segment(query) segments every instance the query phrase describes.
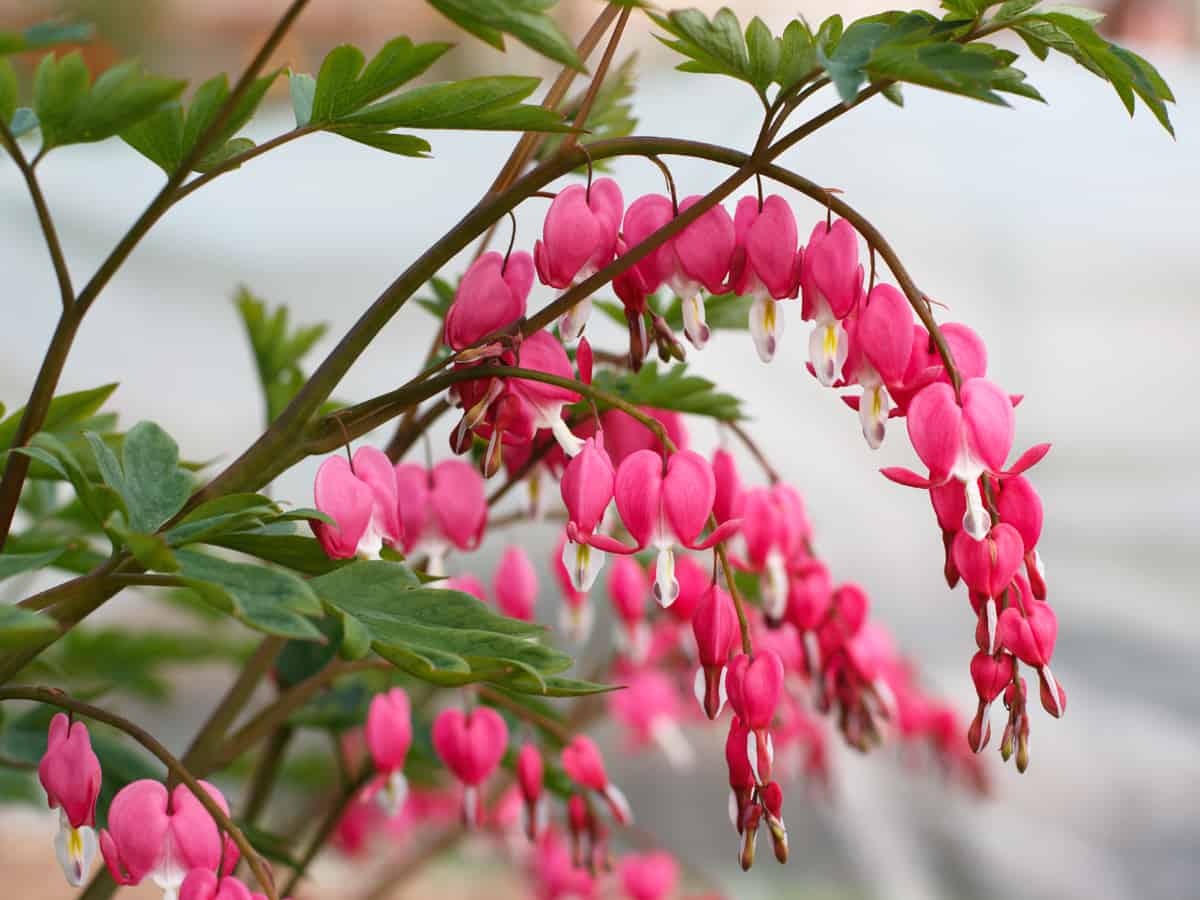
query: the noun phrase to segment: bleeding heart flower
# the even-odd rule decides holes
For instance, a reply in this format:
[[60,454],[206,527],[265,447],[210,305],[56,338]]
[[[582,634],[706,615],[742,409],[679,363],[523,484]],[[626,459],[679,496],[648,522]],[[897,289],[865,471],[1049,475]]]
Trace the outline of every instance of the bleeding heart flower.
[[1043,523],[1043,506],[1040,498],[1030,482],[1022,476],[1015,476],[1010,478],[995,480],[992,485],[997,511],[1001,521],[1013,525],[1021,535],[1025,555],[1026,571],[1035,597],[1039,600],[1045,600],[1046,588],[1043,562],[1036,548],[1041,535]]
[[578,735],[562,750],[561,761],[564,772],[580,787],[596,792],[604,798],[613,816],[619,824],[626,825],[633,823],[633,815],[628,801],[618,787],[608,779],[601,753],[595,743],[585,735]]
[[742,533],[751,570],[767,575],[762,584],[763,612],[768,622],[776,623],[781,621],[786,611],[789,586],[787,565],[803,551],[804,543],[811,531],[800,496],[788,485],[780,483],[769,488],[757,488],[746,491],[742,498]]
[[697,672],[695,682],[695,694],[708,718],[715,721],[726,701],[727,663],[739,635],[739,625],[732,599],[726,592],[712,584],[702,598],[691,621],[697,647],[697,653],[701,667]]
[[563,603],[560,613],[560,626],[567,635],[570,640],[578,644],[584,642],[590,633],[594,616],[587,591],[577,589],[566,562],[569,553],[573,553],[567,534],[563,532],[550,561],[551,570],[558,584]]
[[502,555],[493,579],[493,591],[500,609],[506,616],[526,621],[533,621],[536,601],[539,589],[537,572],[523,548],[517,545],[509,545]]
[[58,713],[51,720],[48,733],[47,749],[38,766],[39,779],[46,793],[49,808],[59,810],[59,830],[54,840],[57,856],[69,885],[79,887],[90,870],[98,845],[95,830],[95,808],[102,778],[100,762],[93,751],[87,727],[83,722],[72,722],[64,713]]
[[[586,186],[572,185],[559,192],[549,208],[543,227],[543,240],[535,243],[534,256],[539,278],[548,286],[558,289],[566,289],[585,280],[613,260],[616,250],[617,234],[621,221],[624,205],[622,194],[616,182],[609,178],[600,178]],[[581,335],[590,313],[591,297],[584,299],[564,315],[559,324],[560,336],[566,341],[574,341]]]
[[749,328],[761,361],[768,362],[773,358],[783,332],[784,320],[774,301],[794,295],[799,275],[797,260],[798,229],[791,208],[781,196],[771,194],[761,204],[755,195],[740,199],[735,212],[735,246],[731,263],[730,282],[736,295],[753,297],[749,318]]
[[605,449],[603,432],[586,440],[580,452],[567,464],[560,482],[560,492],[568,513],[567,535],[571,543],[565,545],[562,560],[575,590],[585,592],[590,590],[604,562],[605,553],[592,545],[592,540],[614,495],[615,474],[612,463]]
[[678,865],[670,854],[662,851],[626,855],[621,863],[620,874],[622,888],[631,900],[664,900],[673,894],[678,882]]
[[831,387],[844,365],[848,354],[847,335],[841,323],[852,311],[862,292],[863,270],[858,261],[858,239],[853,227],[840,218],[830,226],[824,221],[817,223],[804,250],[801,269],[802,319],[816,323],[809,344],[810,361],[821,384]]
[[479,801],[478,788],[497,767],[507,748],[508,730],[503,718],[494,710],[488,707],[477,707],[468,714],[454,707],[443,710],[435,719],[432,731],[433,746],[439,757],[455,777],[464,784],[463,813],[465,823],[471,828],[483,821],[483,811]]
[[727,683],[730,704],[737,716],[751,733],[748,737],[747,755],[757,783],[761,785],[769,782],[774,753],[769,731],[783,690],[784,668],[782,660],[774,650],[761,650],[752,658],[744,654],[737,655],[730,664]]
[[996,601],[1012,584],[1024,555],[1024,548],[1019,533],[1010,525],[1000,523],[992,527],[983,540],[974,540],[965,532],[959,532],[955,538],[952,549],[955,567],[970,590],[984,597],[988,639],[988,653],[994,653],[997,615]]
[[398,543],[402,535],[397,505],[397,482],[391,463],[383,452],[374,447],[362,446],[355,452],[352,463],[340,455],[328,457],[318,470],[314,485],[315,502],[318,510],[330,516],[336,524],[332,525],[312,519],[312,528],[327,555],[334,559],[359,557],[376,559],[384,544]]
[[1015,604],[1011,605],[1000,614],[998,626],[998,642],[1006,649],[1023,662],[1037,669],[1041,683],[1042,702],[1045,709],[1054,716],[1061,717],[1065,709],[1065,694],[1052,676],[1049,666],[1057,636],[1057,617],[1048,603],[1034,601],[1025,605],[1024,610]]
[[404,552],[409,555],[424,552],[430,558],[426,570],[433,575],[444,575],[444,556],[452,546],[464,551],[477,549],[486,526],[488,507],[483,479],[477,470],[462,460],[450,459],[441,461],[428,472],[417,464],[399,464],[395,468],[399,499],[399,518],[402,525]]
[[544,783],[544,767],[541,754],[536,745],[526,742],[518,753],[515,766],[517,780],[524,807],[524,830],[531,841],[536,841],[545,830],[548,823],[548,810],[543,793]]
[[993,656],[981,650],[975,654],[970,665],[970,672],[977,694],[979,703],[977,713],[968,731],[968,742],[973,752],[980,752],[987,744],[991,731],[988,713],[991,704],[1006,688],[1012,681],[1014,674],[1014,664],[1012,655],[1002,652]]
[[740,518],[744,492],[735,459],[731,453],[723,448],[718,447],[713,453],[712,466],[716,484],[716,494],[714,500],[713,512],[719,524],[733,518]]
[[408,791],[408,784],[403,769],[412,738],[411,710],[407,694],[398,687],[375,696],[370,705],[365,727],[365,738],[378,776],[368,790],[389,817],[396,816],[404,804]]
[[179,890],[179,900],[255,900],[255,896],[241,880],[231,875],[221,876],[207,869],[196,868],[188,872]]
[[877,449],[882,443],[892,406],[888,391],[890,386],[902,380],[910,356],[913,314],[907,299],[896,288],[886,284],[877,284],[860,305],[852,321],[848,358],[845,367],[848,373],[847,381],[862,384],[863,392],[858,404],[858,410],[864,436],[872,449]]
[[444,338],[446,345],[458,352],[470,347],[482,338],[506,327],[525,315],[526,302],[533,280],[534,270],[533,259],[527,252],[517,251],[506,258],[494,250],[484,254],[469,267],[462,279],[445,319]]
[[620,623],[619,642],[624,651],[635,664],[644,661],[649,647],[650,633],[645,618],[645,603],[650,593],[650,582],[641,564],[632,557],[621,556],[615,559],[609,575],[608,584],[609,596]]

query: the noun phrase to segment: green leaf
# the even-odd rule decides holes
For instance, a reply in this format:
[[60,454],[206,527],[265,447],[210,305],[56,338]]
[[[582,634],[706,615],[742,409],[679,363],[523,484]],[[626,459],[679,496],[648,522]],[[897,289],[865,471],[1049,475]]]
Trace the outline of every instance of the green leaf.
[[248,532],[225,534],[205,539],[207,543],[233,550],[280,565],[306,575],[322,575],[343,567],[348,564],[346,560],[334,560],[329,558],[315,538],[297,534],[276,534]]
[[571,42],[545,11],[553,3],[546,0],[429,0],[430,5],[465,30],[499,50],[504,50],[503,34],[508,34],[537,52],[555,61],[582,71],[584,67]]
[[147,569],[158,572],[172,573],[179,571],[179,565],[165,537],[161,535],[131,531],[125,526],[124,517],[117,511],[104,525],[105,531],[111,535],[121,544]]
[[[92,389],[64,394],[57,396],[51,401],[41,430],[45,432],[60,432],[71,430],[79,423],[94,415],[117,387],[115,382]],[[0,450],[6,450],[11,447],[20,423],[25,411],[24,406],[0,422]]]
[[320,615],[320,602],[307,582],[285,571],[251,564],[237,563],[187,549],[176,550],[176,556],[181,566],[181,582],[201,595],[206,602],[232,615],[250,627],[271,634],[300,639],[322,640],[322,634],[306,616]]
[[860,21],[852,24],[840,37],[833,52],[829,55],[818,42],[817,54],[819,61],[832,81],[845,105],[853,102],[862,86],[867,81],[867,74],[864,70],[867,61],[888,32],[890,27],[882,22]]
[[10,125],[10,129],[14,137],[20,137],[32,131],[38,127],[39,123],[36,115],[32,109],[25,107],[21,107],[16,109]]
[[316,87],[316,80],[309,74],[289,72],[289,87],[297,128],[305,127],[310,123]]
[[182,522],[167,532],[166,538],[172,546],[204,541],[221,534],[251,530],[275,519],[279,514],[279,508],[267,498],[258,494],[236,494],[207,501],[191,511]]
[[783,90],[809,79],[819,68],[814,37],[806,22],[802,20],[792,20],[785,29],[781,37],[780,57],[775,79]]
[[504,680],[519,672],[536,683],[571,666],[570,658],[535,641],[542,628],[498,615],[476,599],[462,592],[422,586],[416,576],[402,564],[359,561],[309,582],[329,607],[353,617],[366,628],[376,653],[413,675],[437,684],[454,685],[483,680]]
[[396,134],[365,128],[335,128],[334,132],[357,142],[398,155],[419,158],[426,158],[430,155],[431,145],[424,139],[411,135]]
[[150,115],[121,132],[121,139],[162,169],[168,176],[178,167],[182,160],[184,118],[181,106],[178,102],[170,102],[162,106]]
[[58,629],[57,623],[50,616],[32,611],[10,604],[0,604],[0,647],[7,649],[18,648],[57,633]]
[[60,547],[38,553],[0,553],[0,580],[8,578],[21,573],[47,567],[66,552],[67,547]]
[[80,502],[96,526],[104,523],[112,512],[122,507],[122,501],[119,495],[108,486],[93,483],[69,447],[52,434],[42,432],[34,436],[29,447],[18,448],[14,451],[28,456],[46,465],[59,476],[71,483]]
[[409,128],[432,129],[560,131],[571,129],[558,114],[541,107],[520,104],[538,87],[539,79],[516,76],[496,76],[441,83],[420,87],[379,102],[342,119],[343,123],[367,126],[378,129]]
[[266,404],[267,422],[273,421],[291,400],[307,378],[301,364],[302,360],[325,334],[328,328],[326,323],[294,326],[289,323],[289,310],[285,304],[278,304],[273,308],[264,300],[254,295],[244,286],[238,289],[235,304],[250,342]]
[[443,320],[453,300],[456,292],[456,286],[435,275],[428,284],[432,294],[432,297],[419,297],[415,299],[417,303],[439,320]]
[[771,34],[770,30],[760,18],[754,17],[746,28],[745,40],[749,61],[750,82],[761,91],[765,91],[775,79],[782,54],[781,42]]
[[874,78],[897,80],[955,93],[998,105],[1005,105],[1005,101],[994,89],[1003,69],[989,53],[987,48],[950,42],[921,45],[890,43],[876,49],[866,66],[866,71]]
[[41,125],[44,151],[62,145],[98,141],[115,135],[154,113],[161,105],[175,99],[182,91],[186,82],[146,75],[136,62],[121,63],[107,70],[90,85],[90,74],[77,51],[58,59],[49,54],[43,58],[35,77],[34,107]]
[[614,394],[635,405],[707,416],[724,421],[736,421],[743,418],[739,400],[734,396],[719,392],[713,382],[699,376],[686,374],[686,366],[679,364],[660,372],[657,361],[650,361],[637,373],[602,370],[595,374],[594,383],[597,387]]
[[278,655],[274,665],[275,678],[281,690],[293,687],[321,670],[338,655],[343,636],[343,625],[335,615],[315,620],[314,624],[327,639],[323,644],[309,641],[288,641]]
[[700,11],[692,9],[671,12],[666,16],[649,13],[652,20],[671,35],[674,39],[657,36],[662,43],[689,58],[688,62],[683,63],[676,68],[682,71],[726,75],[755,85],[755,75],[751,68],[747,44],[736,15],[729,9],[723,8],[710,20]]
[[81,43],[90,40],[94,30],[91,25],[80,23],[66,23],[51,21],[34,25],[22,32],[0,31],[0,55],[40,49],[63,43]]
[[18,93],[16,74],[8,60],[0,57],[0,122],[7,126],[11,121],[17,109]]
[[577,697],[609,692],[623,689],[622,685],[609,685],[557,676],[546,676],[540,684],[524,675],[518,675],[497,686],[519,693],[537,694],[552,697]]
[[178,446],[172,438],[156,423],[145,421],[137,424],[127,433],[123,447],[121,465],[117,464],[116,457],[97,435],[88,433],[104,481],[122,497],[126,508],[128,525],[134,531],[144,534],[153,533],[182,508],[191,492],[192,480],[188,472],[179,467]]
[[407,37],[399,37],[388,42],[364,69],[365,58],[359,49],[350,45],[338,46],[326,56],[316,80],[309,121],[315,123],[333,122],[388,94],[425,71],[450,48],[450,44],[436,43],[416,45]]
[[[627,136],[633,132],[637,125],[631,101],[635,86],[634,71],[637,59],[636,53],[630,55],[618,68],[610,72],[595,97],[593,104],[583,125],[587,132],[578,139],[580,143],[589,144],[596,141],[613,139]],[[538,146],[535,156],[540,162],[555,156],[564,138],[556,134],[546,136]],[[562,114],[565,121],[574,122],[582,106],[588,90],[584,89],[562,106]],[[597,161],[593,167],[603,171],[608,161]]]

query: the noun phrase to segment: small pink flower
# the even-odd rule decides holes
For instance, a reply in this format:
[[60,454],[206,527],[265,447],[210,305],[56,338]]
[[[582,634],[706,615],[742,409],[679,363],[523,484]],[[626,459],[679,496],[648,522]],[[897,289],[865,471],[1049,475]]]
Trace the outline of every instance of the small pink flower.
[[637,545],[631,549],[608,537],[600,544],[604,549],[626,554],[653,545],[658,551],[655,572],[654,596],[660,606],[669,607],[678,596],[679,586],[674,574],[673,548],[676,544],[695,550],[708,548],[732,535],[740,526],[740,520],[730,520],[719,526],[704,541],[699,539],[711,513],[716,490],[715,479],[708,461],[695,451],[680,451],[672,454],[664,469],[661,457],[653,451],[643,450],[630,455],[619,467],[615,481],[615,498],[622,521]]
[[979,704],[977,713],[968,731],[968,743],[973,751],[978,752],[988,743],[991,729],[987,716],[990,705],[1005,689],[1012,680],[1014,673],[1013,657],[1009,654],[1002,652],[993,656],[984,651],[978,651],[970,662],[970,674],[977,693]]
[[378,777],[370,789],[387,815],[393,817],[398,814],[406,799],[408,786],[403,770],[408,751],[412,741],[411,711],[407,694],[398,687],[375,696],[370,704],[365,729],[366,742],[371,754]]
[[608,588],[613,607],[621,624],[620,641],[623,649],[635,663],[643,662],[648,649],[650,634],[645,618],[646,612],[645,603],[650,594],[650,583],[645,570],[637,560],[632,557],[621,556],[614,560],[608,579]]
[[524,549],[517,545],[509,545],[502,555],[493,579],[493,591],[500,609],[506,616],[532,622],[539,588],[537,572]]
[[756,196],[742,197],[735,210],[735,247],[731,263],[730,280],[733,291],[740,296],[753,297],[749,317],[749,329],[762,362],[771,362],[784,329],[782,312],[775,302],[795,294],[799,277],[798,232],[795,218],[790,207],[782,197],[773,194],[760,203]]
[[[667,609],[673,620],[682,625],[690,625],[700,602],[711,583],[710,569],[700,563],[692,554],[682,554],[675,559],[675,577],[680,589],[675,602]],[[655,575],[652,563],[650,574],[652,581]]]
[[778,862],[782,864],[788,861],[789,851],[787,830],[782,816],[783,794],[781,787],[777,782],[773,781],[764,786],[760,794],[762,810],[771,834],[776,858]]
[[737,655],[730,664],[727,684],[730,704],[737,716],[751,733],[747,746],[747,755],[759,785],[769,782],[774,752],[769,732],[783,690],[784,670],[783,663],[778,654],[771,650],[762,650],[752,658],[744,654]]
[[623,826],[633,822],[632,810],[622,791],[608,779],[602,756],[596,744],[587,735],[577,735],[561,752],[561,762],[564,772],[580,787],[596,792],[604,798],[614,818]]
[[803,643],[805,659],[809,672],[815,672],[821,668],[820,653],[816,633],[832,604],[833,588],[831,577],[827,567],[820,561],[810,560],[794,572],[789,583],[787,619],[800,633]]
[[872,450],[881,445],[892,406],[889,394],[890,386],[902,380],[909,360],[913,325],[913,314],[907,299],[896,288],[886,284],[877,284],[860,305],[852,326],[849,356],[846,365],[850,378],[862,386],[863,392],[858,402],[858,410],[864,436]]
[[841,323],[853,310],[862,292],[863,270],[858,261],[858,239],[853,227],[840,218],[829,226],[823,221],[816,225],[804,250],[800,281],[802,296],[802,319],[816,323],[809,344],[810,361],[821,384],[831,386],[842,369],[848,354],[847,335]]
[[732,518],[740,518],[744,492],[734,456],[723,448],[719,447],[713,452],[712,465],[716,486],[713,511],[718,523],[722,523]]
[[629,900],[665,900],[675,892],[679,878],[678,865],[671,855],[662,851],[656,851],[643,854],[630,854],[624,857],[621,863],[620,874],[622,887]]
[[728,781],[731,791],[729,810],[731,821],[740,835],[743,831],[747,810],[752,804],[757,782],[747,754],[748,745],[753,743],[752,735],[736,714],[731,717],[730,726],[725,745],[725,756],[728,774]]
[[1023,662],[1037,669],[1041,688],[1040,692],[1042,705],[1052,716],[1061,717],[1065,711],[1066,695],[1053,676],[1049,664],[1053,654],[1057,633],[1057,618],[1049,604],[1035,600],[1024,604],[1024,608],[1015,604],[1011,605],[1000,614],[998,626],[998,643]]
[[184,878],[179,891],[179,900],[254,900],[254,895],[241,880],[231,875],[220,877],[212,871],[204,868],[193,868]]
[[556,830],[547,830],[538,843],[533,862],[533,872],[536,883],[536,895],[539,900],[591,900],[597,891],[595,881],[587,869],[576,865],[566,844]]
[[1026,570],[1035,597],[1039,600],[1044,600],[1046,596],[1045,576],[1042,560],[1036,548],[1040,539],[1043,523],[1043,506],[1040,498],[1030,482],[1021,475],[997,480],[993,484],[996,508],[1002,522],[1010,524],[1019,532],[1024,547]]
[[95,830],[95,807],[102,780],[100,763],[92,749],[88,730],[84,722],[72,722],[64,713],[57,713],[50,722],[47,749],[38,766],[39,779],[46,793],[49,807],[59,809],[59,830],[54,841],[57,856],[68,883],[73,887],[80,886],[90,870],[98,845]]
[[994,653],[997,615],[996,601],[1012,584],[1024,556],[1024,548],[1019,532],[1009,524],[1001,523],[991,528],[983,540],[974,540],[964,531],[957,534],[952,547],[953,558],[957,570],[971,591],[985,598],[988,641],[987,652]]
[[523,803],[524,830],[531,841],[536,841],[548,824],[548,810],[543,793],[544,785],[544,767],[541,754],[536,745],[527,742],[523,744],[517,756],[515,768],[518,785]]
[[[611,409],[604,412],[600,417],[605,447],[615,467],[619,467],[626,458],[639,450],[661,450],[661,445],[657,436],[644,424],[622,410]],[[680,450],[689,449],[689,436],[682,417],[678,412],[639,406],[640,411],[660,422],[674,445]]]
[[551,570],[559,587],[563,601],[563,605],[560,611],[559,624],[570,640],[576,643],[583,643],[590,633],[594,616],[587,591],[576,589],[573,576],[566,563],[569,554],[575,553],[565,531],[560,537],[550,562]]
[[[149,876],[165,893],[165,900],[174,897],[188,872],[196,867],[216,872],[223,858],[226,873],[231,872],[238,859],[237,849],[228,838],[223,839],[212,817],[185,785],[178,785],[170,795],[161,783],[144,779],[130,783],[116,794],[109,808],[108,829],[100,833],[100,846],[111,876],[120,885],[137,885]],[[221,792],[202,780],[201,785],[224,811],[229,811]]]
[[533,281],[534,269],[532,256],[523,251],[514,252],[506,259],[497,251],[484,254],[472,264],[464,275],[445,319],[444,342],[455,351],[464,350],[491,333],[501,330],[524,316],[527,298]]
[[606,510],[613,498],[615,474],[612,463],[605,449],[603,433],[586,440],[580,452],[567,464],[560,482],[560,492],[568,513],[567,535],[571,542],[564,547],[563,561],[575,590],[582,592],[590,590],[604,562],[605,552],[591,546],[591,538],[601,524]]
[[978,479],[985,473],[1004,478],[1020,474],[1041,459],[1049,449],[1049,444],[1038,445],[1023,454],[1008,471],[1003,468],[1013,442],[1015,423],[1011,397],[993,383],[982,378],[972,378],[964,382],[960,391],[961,405],[950,384],[936,382],[922,389],[909,404],[907,415],[908,433],[914,449],[930,471],[929,479],[901,467],[881,470],[886,477],[901,484],[925,488],[942,484],[953,478],[965,484],[966,502],[963,530],[978,541],[988,532],[990,518],[983,505]]
[[[543,227],[543,240],[535,243],[534,256],[539,278],[548,286],[558,289],[566,289],[585,280],[613,260],[616,251],[617,235],[625,203],[618,185],[611,178],[599,178],[587,186],[573,185],[560,191],[550,206]],[[575,341],[582,332],[590,313],[591,301],[589,296],[564,315],[559,325],[560,334],[565,341]]]
[[315,502],[318,509],[332,518],[336,526],[313,520],[312,528],[327,555],[335,559],[359,557],[376,558],[384,544],[400,543],[401,527],[398,515],[396,478],[390,462],[382,451],[370,446],[362,446],[355,452],[352,464],[341,455],[331,456],[323,462],[317,473],[314,485]]
[[769,622],[780,622],[785,614],[789,587],[787,566],[798,555],[803,553],[804,543],[811,531],[801,499],[795,490],[786,484],[777,484],[770,488],[753,488],[744,493],[741,506],[742,534],[746,547],[748,561],[753,570],[765,574],[762,584],[763,612]]
[[[653,293],[665,282],[681,300],[685,333],[696,348],[701,350],[711,334],[705,320],[704,304],[700,294],[702,288],[714,294],[722,292],[732,258],[736,235],[733,221],[721,205],[716,205],[704,213],[681,232],[635,265],[648,293]],[[645,195],[632,203],[626,213],[623,228],[625,241],[630,247],[638,244],[672,220],[675,215],[670,200],[660,195]],[[690,196],[680,204],[679,211],[684,212],[700,200],[700,196]]]
[[[575,456],[582,448],[582,441],[572,433],[562,418],[562,406],[579,401],[579,394],[566,388],[528,379],[508,379],[506,387],[527,402],[534,413],[533,421],[534,428],[548,428],[568,456]],[[575,375],[565,349],[549,332],[539,331],[529,336],[522,342],[517,355],[517,365],[522,368],[533,370],[572,380]]]
[[681,715],[679,699],[674,681],[658,669],[644,668],[637,671],[628,679],[624,690],[616,691],[609,695],[609,704],[614,718],[625,726],[631,739],[628,743],[635,748],[652,743],[661,750],[669,763],[676,769],[688,769],[694,761],[694,751],[679,726]]
[[484,482],[478,471],[466,462],[454,459],[440,461],[429,471],[416,464],[400,464],[395,467],[398,492],[398,506],[403,535],[403,547],[406,554],[425,553],[429,559],[427,570],[434,575],[444,574],[444,556],[452,546],[464,551],[472,551],[478,547],[486,526],[488,509]]
[[692,628],[696,640],[697,652],[701,668],[696,673],[695,692],[702,709],[710,720],[715,720],[719,715],[726,699],[727,666],[728,658],[739,636],[739,626],[732,598],[713,584],[702,598],[692,620]]
[[444,709],[437,717],[432,728],[432,742],[438,756],[456,778],[464,784],[463,814],[466,824],[471,828],[482,821],[482,810],[479,802],[478,787],[495,770],[507,748],[508,730],[503,718],[494,710],[488,707],[477,707],[468,714],[455,708]]

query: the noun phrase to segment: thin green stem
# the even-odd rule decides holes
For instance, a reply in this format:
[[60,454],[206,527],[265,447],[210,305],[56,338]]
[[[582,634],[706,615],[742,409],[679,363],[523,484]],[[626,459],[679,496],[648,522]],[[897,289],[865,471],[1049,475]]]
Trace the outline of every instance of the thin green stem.
[[234,841],[262,889],[273,900],[279,900],[269,868],[240,830],[187,768],[148,732],[126,719],[99,707],[73,699],[60,691],[36,686],[13,686],[0,689],[0,700],[26,700],[58,707],[112,726],[130,736],[164,764],[171,776],[188,788],[217,824]]
[[65,260],[56,228],[33,166],[29,163],[6,122],[0,119],[0,141],[11,156],[25,180],[44,238],[59,287],[62,307],[64,312],[70,308],[75,298],[68,267]]
[[222,175],[241,167],[245,163],[285,144],[319,130],[318,127],[309,125],[291,130],[261,143],[227,160],[219,166],[204,173],[182,185],[176,193],[173,202],[178,202]]

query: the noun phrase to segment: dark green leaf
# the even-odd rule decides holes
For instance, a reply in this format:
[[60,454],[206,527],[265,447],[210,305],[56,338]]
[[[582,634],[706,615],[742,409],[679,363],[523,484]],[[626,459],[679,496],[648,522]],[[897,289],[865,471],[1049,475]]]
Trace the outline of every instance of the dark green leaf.
[[[76,424],[94,415],[117,387],[116,382],[87,390],[59,395],[52,400],[41,430],[47,432],[60,432],[73,429]],[[11,447],[25,409],[21,408],[0,422],[0,450],[6,450]]]
[[541,684],[523,675],[518,675],[504,682],[501,686],[515,692],[541,695],[553,697],[576,697],[609,692],[622,689],[622,685],[609,685],[557,676],[546,676]]
[[105,524],[105,531],[128,550],[144,567],[152,571],[170,573],[178,571],[179,566],[165,537],[161,535],[128,530],[125,524],[123,515],[117,511]]
[[429,0],[430,5],[464,29],[497,49],[504,50],[503,34],[508,34],[537,52],[555,61],[583,71],[583,66],[571,42],[545,11],[552,3],[545,0]]
[[497,76],[442,83],[417,88],[379,102],[341,120],[346,123],[380,129],[406,128],[435,129],[560,131],[570,128],[558,114],[539,106],[527,106],[520,103],[538,87],[539,79],[515,76]]
[[280,509],[266,497],[258,494],[235,494],[207,501],[191,511],[181,523],[167,532],[167,539],[174,546],[205,540],[220,534],[251,530],[277,517]]
[[321,605],[307,582],[287,572],[250,564],[237,563],[185,549],[175,552],[182,569],[182,583],[199,593],[205,601],[231,614],[250,627],[272,634],[299,639],[322,639],[321,633],[306,616],[319,615]]
[[281,690],[292,687],[320,671],[337,656],[342,641],[343,631],[342,624],[336,616],[327,616],[313,622],[326,638],[326,643],[316,643],[309,641],[288,641],[278,655],[274,667],[275,678]]
[[781,41],[771,34],[770,30],[760,18],[754,17],[746,28],[745,38],[749,61],[750,82],[762,92],[775,80],[782,53]]
[[635,405],[707,416],[725,421],[736,421],[743,417],[738,398],[718,391],[712,382],[699,376],[686,374],[686,367],[682,364],[675,365],[660,373],[657,361],[650,361],[637,373],[602,370],[596,373],[594,382],[597,387],[614,394]]
[[175,101],[164,105],[150,115],[124,130],[120,135],[123,140],[170,175],[182,161],[182,149],[184,118],[181,105]]
[[719,74],[727,75],[751,84],[755,83],[745,39],[736,15],[724,7],[710,20],[700,11],[692,9],[671,12],[666,16],[650,13],[654,22],[673,36],[674,40],[660,36],[659,40],[667,46],[688,57],[689,61],[677,67],[682,71]]
[[422,73],[449,49],[450,44],[434,43],[415,45],[406,37],[399,37],[388,42],[364,69],[365,58],[359,49],[350,45],[338,46],[326,56],[316,80],[309,121],[315,123],[333,122],[386,95]]
[[257,852],[270,862],[282,864],[293,870],[298,870],[303,867],[290,852],[292,839],[271,832],[240,819],[235,819],[234,822]]
[[366,718],[372,697],[372,691],[360,680],[350,680],[319,694],[289,717],[289,723],[294,726],[336,731],[343,731],[362,725]]
[[364,128],[336,128],[335,133],[368,146],[398,155],[419,158],[425,158],[429,156],[432,146],[424,139],[411,135],[396,134]]
[[322,575],[347,565],[347,560],[330,560],[315,538],[297,534],[275,534],[249,532],[224,534],[208,538],[206,542],[275,563],[306,575]]
[[868,78],[864,67],[874,51],[889,31],[889,26],[881,22],[860,21],[852,24],[838,40],[834,51],[829,54],[818,43],[817,54],[821,64],[834,84],[844,104],[848,104],[854,101],[860,89]]
[[58,627],[56,622],[47,615],[38,613],[10,604],[0,604],[0,648],[9,649],[23,646],[57,633]]

